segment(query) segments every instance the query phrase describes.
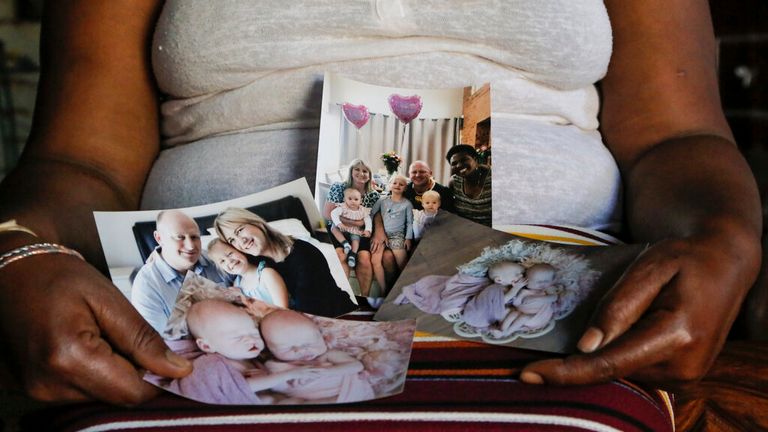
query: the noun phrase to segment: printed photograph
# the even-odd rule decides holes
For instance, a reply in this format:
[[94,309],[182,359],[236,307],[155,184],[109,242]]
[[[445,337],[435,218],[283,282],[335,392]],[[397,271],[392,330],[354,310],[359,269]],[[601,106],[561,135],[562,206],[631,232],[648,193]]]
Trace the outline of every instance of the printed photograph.
[[412,256],[409,264],[376,314],[375,320],[417,319],[419,330],[434,335],[480,341],[487,343],[553,352],[572,352],[598,299],[619,278],[623,271],[642,250],[644,245],[585,246],[557,244],[529,239],[498,231],[445,212],[439,215]]
[[222,289],[212,281],[190,271],[182,286],[171,317],[163,334],[172,350],[193,362],[193,372],[184,378],[169,379],[148,373],[144,379],[174,394],[205,403],[247,405],[281,404],[286,405],[346,403],[386,397],[403,391],[415,329],[415,321],[370,322],[348,321],[320,317],[283,308],[245,295],[234,288]]
[[404,268],[424,232],[439,212],[450,212],[485,225],[491,226],[491,182],[490,85],[448,89],[413,89],[382,87],[359,82],[326,72],[324,79],[315,195],[317,204],[326,222],[326,228],[353,289],[357,294],[374,299],[386,295]]
[[357,310],[357,302],[332,245],[323,241],[324,233],[318,232],[322,222],[305,179],[300,179],[269,190],[232,200],[202,206],[158,211],[123,212],[94,212],[95,219],[113,282],[118,286],[145,319],[160,333],[165,329],[186,275],[191,273],[207,279],[223,290],[235,290],[246,297],[279,307],[330,317],[335,317]]

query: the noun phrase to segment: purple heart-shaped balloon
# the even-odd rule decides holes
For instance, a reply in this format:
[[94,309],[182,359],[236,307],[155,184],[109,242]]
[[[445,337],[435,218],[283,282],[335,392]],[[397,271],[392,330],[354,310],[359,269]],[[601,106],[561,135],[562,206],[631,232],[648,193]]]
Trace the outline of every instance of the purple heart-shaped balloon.
[[418,116],[422,108],[422,102],[421,97],[417,95],[407,96],[402,96],[397,94],[393,94],[388,97],[389,104],[392,111],[399,120],[405,124],[409,123]]
[[351,123],[358,129],[362,128],[368,121],[370,117],[368,109],[365,105],[355,105],[348,103],[344,103],[342,106],[342,110],[346,119]]

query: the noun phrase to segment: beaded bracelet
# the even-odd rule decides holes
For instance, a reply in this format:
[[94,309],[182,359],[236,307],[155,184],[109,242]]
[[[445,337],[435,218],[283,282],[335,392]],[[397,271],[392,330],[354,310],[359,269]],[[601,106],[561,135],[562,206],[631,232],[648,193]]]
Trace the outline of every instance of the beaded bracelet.
[[59,253],[73,255],[81,259],[84,259],[81,254],[74,250],[54,243],[37,243],[17,248],[0,255],[0,269],[1,269],[11,263],[24,258],[36,255]]

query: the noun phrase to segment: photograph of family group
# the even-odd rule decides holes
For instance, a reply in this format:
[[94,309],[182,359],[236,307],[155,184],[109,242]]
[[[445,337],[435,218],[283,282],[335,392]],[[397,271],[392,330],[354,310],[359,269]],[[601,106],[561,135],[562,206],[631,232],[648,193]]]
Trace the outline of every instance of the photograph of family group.
[[247,296],[237,287],[222,288],[211,280],[190,272],[184,281],[163,334],[169,347],[178,354],[192,361],[194,368],[191,374],[183,378],[169,379],[149,373],[144,377],[147,381],[178,395],[204,403],[250,405],[280,404],[285,405],[343,403],[362,401],[393,395],[403,390],[415,328],[414,319],[380,323],[337,320],[303,313]]
[[324,78],[315,198],[344,271],[348,275],[354,291],[376,305],[389,292],[427,229],[441,212],[450,212],[472,222],[491,227],[492,217],[492,196],[490,113],[490,85],[450,89],[410,89],[373,86],[327,72]]
[[417,319],[419,330],[435,335],[479,341],[494,344],[553,352],[573,352],[598,299],[618,280],[624,270],[643,249],[643,245],[617,245],[604,247],[569,245],[561,245],[520,237],[477,224],[471,224],[455,214],[446,212],[439,214],[415,251],[407,267],[375,315],[376,320]]

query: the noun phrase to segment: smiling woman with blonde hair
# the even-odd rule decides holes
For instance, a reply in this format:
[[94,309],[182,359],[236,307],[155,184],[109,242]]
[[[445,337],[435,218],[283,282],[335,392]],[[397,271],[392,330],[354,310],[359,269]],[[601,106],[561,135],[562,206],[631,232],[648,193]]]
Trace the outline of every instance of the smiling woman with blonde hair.
[[267,266],[272,268],[283,278],[290,297],[289,307],[298,311],[330,317],[335,317],[354,310],[356,306],[342,289],[338,287],[331,273],[327,260],[317,248],[308,242],[285,235],[272,228],[262,217],[242,208],[230,207],[221,212],[214,221],[214,227],[220,239],[246,255],[267,258]]
[[[350,161],[347,178],[343,181],[334,183],[330,186],[323,211],[323,216],[327,221],[331,220],[330,212],[344,202],[344,191],[349,188],[358,190],[362,196],[361,206],[371,209],[381,196],[372,186],[372,172],[369,166],[361,159],[354,159]],[[355,275],[360,287],[361,296],[369,296],[373,273],[370,249],[370,237],[362,237],[360,241],[354,267]],[[350,273],[350,268],[347,261],[347,254],[341,244],[331,235],[331,240],[335,248],[345,274],[349,277]],[[352,220],[342,217],[341,220],[344,225],[364,229],[363,220]]]
[[[281,261],[289,252],[294,241],[293,237],[287,236],[272,228],[268,224],[263,218],[243,208],[229,207],[219,214],[214,222],[214,227],[220,239],[245,253],[255,256],[265,256],[271,258],[276,261]],[[238,230],[249,226],[260,230],[265,238],[266,242],[259,246],[261,250],[250,252],[243,250],[235,244],[239,239],[237,236]],[[258,245],[248,245],[249,249]]]

